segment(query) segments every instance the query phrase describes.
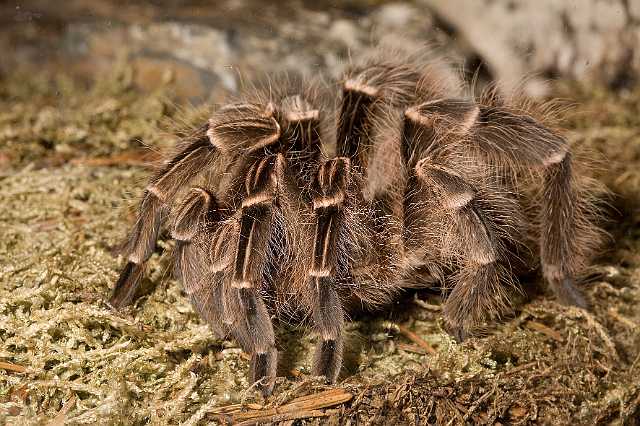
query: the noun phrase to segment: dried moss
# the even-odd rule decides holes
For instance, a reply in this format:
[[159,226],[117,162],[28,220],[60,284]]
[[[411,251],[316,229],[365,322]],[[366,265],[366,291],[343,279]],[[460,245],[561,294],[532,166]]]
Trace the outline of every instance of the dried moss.
[[[141,95],[130,89],[125,72],[86,91],[67,81],[7,79],[0,86],[0,226],[0,360],[27,368],[23,374],[0,369],[0,423],[41,424],[53,419],[69,403],[62,415],[68,424],[179,424],[203,424],[217,419],[214,408],[234,402],[258,400],[247,384],[248,361],[234,343],[216,340],[192,310],[178,284],[170,278],[167,259],[159,253],[152,257],[146,286],[152,290],[130,310],[116,314],[103,303],[118,274],[119,259],[112,254],[131,220],[126,208],[139,192],[146,171],[141,166],[97,166],[88,159],[120,155],[139,144],[138,139],[153,146],[172,142],[155,130],[160,121],[177,113],[161,93]],[[421,293],[433,306],[428,308],[408,297],[389,313],[360,318],[350,326],[343,386],[353,392],[355,399],[332,414],[333,420],[405,424],[438,423],[595,423],[631,424],[640,414],[640,284],[638,219],[640,143],[638,93],[616,96],[600,91],[568,86],[559,90],[580,100],[582,114],[569,122],[573,142],[595,150],[608,157],[607,167],[599,174],[618,195],[613,202],[620,212],[610,227],[613,235],[612,250],[600,259],[599,274],[586,289],[593,306],[590,313],[560,306],[539,294],[488,336],[458,345],[442,332],[438,298]],[[283,328],[279,336],[282,379],[271,402],[283,400],[309,373],[311,338],[298,329]],[[415,354],[390,320],[402,323],[437,348],[437,355]],[[161,242],[161,248],[168,249],[171,242]],[[320,385],[309,383],[308,392]]]

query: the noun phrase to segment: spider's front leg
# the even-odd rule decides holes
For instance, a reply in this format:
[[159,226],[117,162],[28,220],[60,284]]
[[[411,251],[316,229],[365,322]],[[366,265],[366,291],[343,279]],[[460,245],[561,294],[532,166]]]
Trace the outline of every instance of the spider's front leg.
[[172,158],[165,165],[151,180],[145,191],[136,221],[123,250],[127,258],[127,262],[120,275],[109,301],[111,305],[117,308],[129,305],[133,300],[144,270],[144,264],[153,253],[161,227],[168,214],[169,206],[182,185],[190,180],[207,166],[213,159],[216,151],[206,134],[206,126],[196,132],[190,139],[183,142],[183,148]]
[[346,71],[342,85],[342,96],[337,125],[336,144],[337,155],[351,159],[351,169],[364,174],[369,162],[376,122],[386,114],[389,106],[401,108],[406,106],[414,100],[417,86],[421,76],[411,66],[398,62],[378,58],[363,65]]
[[209,254],[207,249],[213,235],[218,242],[227,235],[229,229],[219,225],[224,212],[220,207],[214,194],[202,187],[193,187],[176,210],[171,231],[171,237],[177,241],[174,255],[175,263],[174,269],[177,278],[181,280],[184,288],[196,310],[201,315],[220,338],[224,338],[230,332],[224,323],[224,314],[222,302],[223,292],[223,270],[228,264],[228,259],[222,259],[212,264],[209,260]]
[[[250,168],[245,179],[245,195],[242,201],[239,223],[239,227],[230,282],[225,284],[223,305],[227,323],[230,322],[230,331],[245,351],[251,353],[251,378],[253,382],[261,381],[260,388],[265,395],[270,394],[275,383],[277,360],[274,331],[269,314],[260,294],[267,255],[276,200],[284,179],[285,159],[280,153],[257,160]],[[221,253],[212,253],[213,258],[222,257]]]
[[347,189],[349,183],[350,161],[346,158],[334,158],[321,165],[312,186],[313,196],[313,208],[315,219],[315,233],[311,267],[308,273],[311,298],[311,307],[314,321],[320,340],[315,350],[313,373],[319,376],[325,376],[327,381],[332,383],[336,381],[342,364],[343,342],[343,320],[344,314],[341,301],[335,286],[337,267],[340,257],[344,258],[346,254],[339,251],[345,246],[339,241],[341,229],[344,223],[344,211],[348,196]]

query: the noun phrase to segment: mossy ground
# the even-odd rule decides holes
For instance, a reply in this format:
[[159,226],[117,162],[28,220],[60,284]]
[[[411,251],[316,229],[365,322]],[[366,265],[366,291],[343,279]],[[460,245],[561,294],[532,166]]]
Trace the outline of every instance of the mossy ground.
[[[104,303],[122,265],[115,252],[133,218],[126,207],[134,203],[143,188],[146,155],[140,141],[153,149],[172,144],[172,138],[157,130],[160,122],[182,115],[163,93],[140,94],[130,87],[126,71],[86,89],[63,78],[9,76],[0,82],[0,360],[10,365],[0,369],[0,424],[92,424],[201,424],[221,421],[215,410],[230,403],[264,402],[247,387],[248,359],[233,342],[217,340],[194,313],[179,285],[170,277],[168,259],[159,252],[151,258],[145,295],[127,311],[116,313]],[[473,338],[459,346],[442,331],[438,297],[429,294],[409,295],[389,312],[360,318],[349,325],[348,351],[341,385],[355,396],[349,403],[326,412],[334,423],[459,424],[468,423],[637,424],[640,413],[640,211],[640,92],[620,94],[559,84],[558,93],[577,101],[576,114],[566,121],[572,142],[598,152],[606,161],[598,174],[613,192],[610,249],[597,260],[597,273],[585,289],[593,308],[588,312],[559,305],[543,294],[532,294],[531,300],[484,338]],[[282,356],[280,376],[271,404],[323,388],[308,377],[310,348],[314,341],[301,330],[284,327],[278,337]],[[436,355],[425,354],[397,331],[400,323],[436,348]],[[172,243],[164,239],[159,246],[166,252]],[[327,422],[327,417],[308,422]]]

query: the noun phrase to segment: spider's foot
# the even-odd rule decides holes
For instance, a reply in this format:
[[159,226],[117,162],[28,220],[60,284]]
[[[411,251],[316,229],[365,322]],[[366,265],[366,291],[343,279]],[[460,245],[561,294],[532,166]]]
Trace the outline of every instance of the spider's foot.
[[324,340],[318,344],[314,358],[313,374],[316,376],[324,376],[329,384],[336,382],[339,374],[342,361],[342,353],[341,342],[336,340]]
[[277,363],[277,350],[274,348],[266,352],[253,353],[251,361],[251,382],[261,382],[257,385],[265,398],[272,393],[275,383]]
[[447,323],[445,326],[445,331],[454,338],[456,342],[461,343],[465,340],[470,336],[469,332],[459,325],[452,325]]
[[574,283],[570,278],[564,278],[552,283],[553,290],[559,302],[565,305],[574,306],[585,309],[588,309],[588,304],[584,296]]
[[143,268],[142,266],[132,262],[128,262],[122,271],[109,300],[110,305],[117,309],[130,305],[133,301],[143,273]]

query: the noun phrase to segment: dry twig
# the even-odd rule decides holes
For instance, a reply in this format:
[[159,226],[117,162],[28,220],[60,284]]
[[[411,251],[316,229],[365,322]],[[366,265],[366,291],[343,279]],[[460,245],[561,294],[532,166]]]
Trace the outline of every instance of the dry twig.
[[[265,422],[285,421],[306,418],[329,416],[329,413],[320,409],[331,407],[342,404],[352,399],[353,395],[343,389],[337,388],[297,398],[286,404],[280,406],[269,408],[264,408],[257,404],[244,405],[238,404],[222,407],[215,412],[226,418],[233,424],[248,425]],[[248,411],[240,411],[244,408],[255,408]]]
[[553,339],[559,342],[563,341],[562,335],[558,332],[541,323],[533,321],[529,321],[527,324],[527,327],[532,330],[540,332]]
[[77,399],[76,395],[74,393],[66,402],[58,413],[52,421],[47,426],[62,426],[65,424],[66,416],[71,409],[75,406]]
[[76,165],[81,165],[97,167],[98,166],[121,166],[125,165],[134,166],[149,166],[157,157],[147,151],[137,150],[132,150],[130,151],[126,151],[120,154],[104,157],[82,158],[75,158],[70,160],[70,163]]
[[427,354],[427,351],[423,348],[419,346],[411,344],[398,343],[396,348],[409,352],[423,355]]
[[19,373],[23,373],[26,372],[26,367],[19,365],[7,362],[0,361],[0,369],[2,369]]
[[398,328],[401,334],[422,348],[428,353],[433,355],[438,352],[426,341],[415,333],[406,328],[405,326],[398,324]]

